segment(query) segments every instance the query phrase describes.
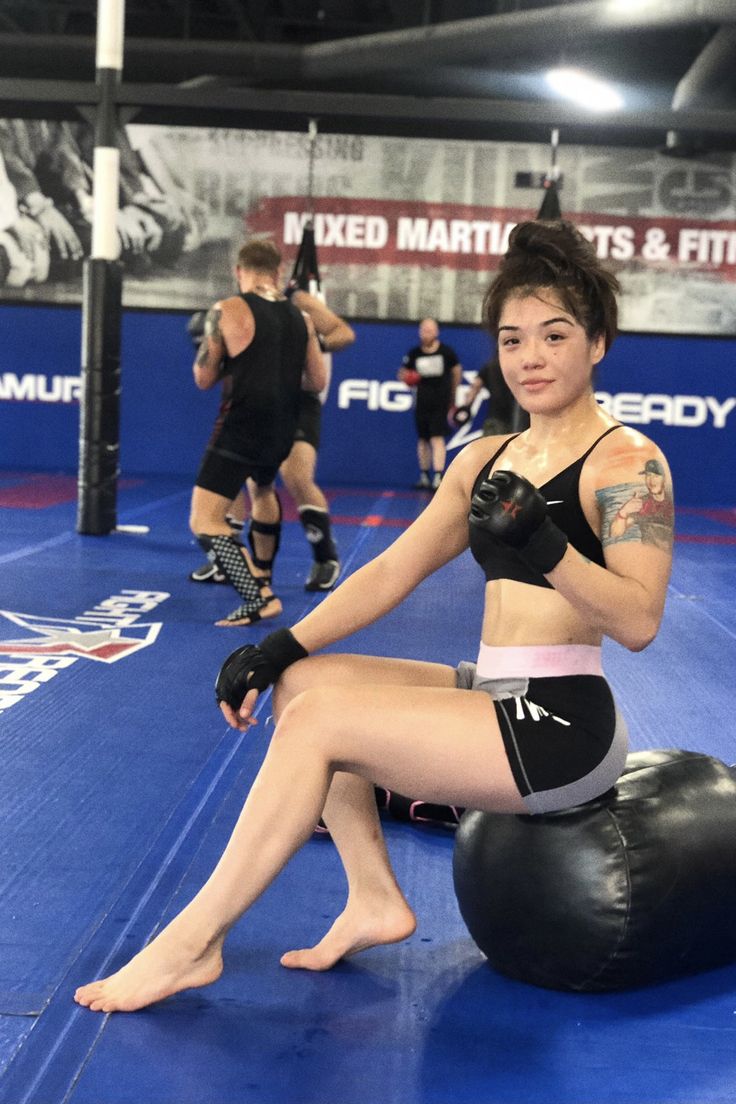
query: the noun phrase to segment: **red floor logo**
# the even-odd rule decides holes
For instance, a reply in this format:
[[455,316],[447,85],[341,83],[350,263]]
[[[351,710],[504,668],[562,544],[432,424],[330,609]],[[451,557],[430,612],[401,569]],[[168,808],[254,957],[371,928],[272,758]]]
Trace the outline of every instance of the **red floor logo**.
[[[0,615],[29,632],[37,634],[35,639],[6,640],[0,643],[0,652],[4,655],[53,655],[82,657],[107,663],[111,663],[155,642],[161,627],[161,623],[140,625],[132,630],[117,628],[81,628],[77,622],[57,619],[47,619],[0,610]],[[143,636],[134,635],[136,631]]]
[[[170,595],[165,592],[123,590],[120,594],[104,600],[85,613],[68,620],[0,610],[0,617],[17,628],[12,639],[0,639],[0,713],[23,700],[34,691],[81,658],[110,664],[153,644],[157,638],[163,623],[139,622],[141,615],[154,609]],[[0,637],[4,625],[0,622]]]

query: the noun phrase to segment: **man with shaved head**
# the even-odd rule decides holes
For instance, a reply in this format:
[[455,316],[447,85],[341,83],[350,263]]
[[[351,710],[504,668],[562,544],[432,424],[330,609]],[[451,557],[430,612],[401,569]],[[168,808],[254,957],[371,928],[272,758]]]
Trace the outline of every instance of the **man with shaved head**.
[[[416,389],[415,420],[418,440],[417,451],[420,473],[416,488],[434,491],[438,488],[444,472],[446,460],[446,438],[448,431],[448,412],[453,403],[456,389],[461,381],[462,369],[455,351],[440,340],[438,322],[431,318],[424,318],[419,325],[419,345],[412,348],[403,359],[397,378]],[[430,464],[434,474],[430,479]]]

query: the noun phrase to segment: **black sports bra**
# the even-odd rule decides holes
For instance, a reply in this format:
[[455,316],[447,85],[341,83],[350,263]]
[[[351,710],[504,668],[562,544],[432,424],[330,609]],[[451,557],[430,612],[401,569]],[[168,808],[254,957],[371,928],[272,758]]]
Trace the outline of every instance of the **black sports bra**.
[[[573,547],[589,560],[601,566],[605,566],[601,542],[590,526],[581,508],[579,496],[579,480],[584,462],[604,437],[621,427],[617,425],[606,430],[583,455],[539,488],[547,502],[549,516],[568,538]],[[541,587],[552,588],[545,577],[528,566],[516,551],[472,524],[469,528],[471,553],[484,572],[487,581],[507,579]],[[473,494],[489,475],[496,461],[517,434],[505,441],[489,461],[484,465],[474,483]]]

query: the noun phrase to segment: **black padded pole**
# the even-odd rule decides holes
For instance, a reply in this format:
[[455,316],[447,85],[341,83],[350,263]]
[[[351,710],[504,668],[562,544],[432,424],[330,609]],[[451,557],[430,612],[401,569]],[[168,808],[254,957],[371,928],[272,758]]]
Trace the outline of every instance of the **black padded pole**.
[[119,249],[116,225],[119,187],[119,153],[117,138],[116,90],[121,74],[124,31],[124,0],[98,0],[97,27],[96,79],[99,95],[95,126],[93,212],[91,257],[84,264],[81,374],[82,378],[79,453],[77,531],[82,534],[105,535],[116,529],[117,487],[119,464],[120,345],[122,306],[122,269],[117,260]]
[[82,325],[82,376],[80,420],[77,529],[80,534],[106,535],[116,528],[117,486],[119,467],[120,347],[122,267],[116,262],[92,258],[85,261]]

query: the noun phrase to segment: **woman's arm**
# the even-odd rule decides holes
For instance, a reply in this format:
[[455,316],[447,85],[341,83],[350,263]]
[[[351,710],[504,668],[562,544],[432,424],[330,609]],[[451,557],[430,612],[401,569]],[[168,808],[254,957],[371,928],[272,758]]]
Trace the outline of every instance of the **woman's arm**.
[[464,551],[468,544],[468,510],[469,490],[478,471],[487,457],[487,444],[474,441],[453,461],[432,501],[420,516],[390,548],[350,576],[313,611],[290,629],[282,629],[270,634],[258,646],[246,645],[236,650],[224,663],[217,680],[217,698],[227,723],[243,732],[257,722],[254,713],[259,693],[275,681],[288,666],[305,655],[344,638],[375,621],[392,609],[426,577]]
[[418,519],[384,552],[344,580],[317,608],[291,628],[295,636],[309,653],[352,634],[377,620],[397,606],[421,581],[465,550],[468,543],[468,501],[467,481],[463,472],[466,463],[459,456],[449,467],[437,493]]
[[597,522],[604,551],[605,569],[590,562],[569,545],[562,561],[546,576],[556,590],[567,599],[580,615],[606,635],[633,651],[644,649],[656,636],[662,617],[671,569],[674,520],[674,508],[671,476],[665,457],[651,441],[634,431],[620,432],[619,442],[602,451],[601,461],[584,472],[581,482],[581,502],[590,509],[593,502]]

